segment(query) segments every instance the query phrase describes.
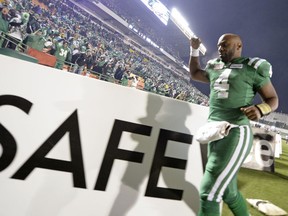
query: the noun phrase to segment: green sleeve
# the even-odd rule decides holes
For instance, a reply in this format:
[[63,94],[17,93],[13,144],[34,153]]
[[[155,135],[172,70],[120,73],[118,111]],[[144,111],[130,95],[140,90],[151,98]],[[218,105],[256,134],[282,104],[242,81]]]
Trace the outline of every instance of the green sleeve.
[[272,67],[270,63],[265,60],[256,68],[255,81],[254,88],[256,91],[262,87],[269,82],[270,82],[270,78],[272,75]]

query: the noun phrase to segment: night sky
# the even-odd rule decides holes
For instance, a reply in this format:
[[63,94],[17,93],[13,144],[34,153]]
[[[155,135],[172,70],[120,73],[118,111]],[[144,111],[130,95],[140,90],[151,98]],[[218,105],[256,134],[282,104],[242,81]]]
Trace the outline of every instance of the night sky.
[[[217,42],[219,37],[224,33],[235,33],[241,36],[243,43],[243,50],[242,55],[249,57],[258,57],[266,59],[272,64],[273,70],[272,82],[279,96],[279,106],[276,112],[280,112],[288,114],[288,61],[288,0],[282,0],[227,0],[161,0],[170,11],[174,6],[178,9],[190,24],[189,26],[194,33],[200,38],[207,49],[206,55],[200,59],[203,67],[209,59],[217,57]],[[197,88],[207,95],[209,94],[209,86],[205,84],[193,82]],[[189,50],[189,42],[187,38],[187,47],[182,48]],[[259,96],[255,102],[260,102]]]

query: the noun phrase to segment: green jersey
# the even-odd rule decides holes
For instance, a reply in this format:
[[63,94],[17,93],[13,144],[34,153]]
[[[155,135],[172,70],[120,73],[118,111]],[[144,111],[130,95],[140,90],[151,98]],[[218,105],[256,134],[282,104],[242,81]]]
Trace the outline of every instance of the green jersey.
[[44,47],[45,43],[45,40],[43,36],[41,35],[37,35],[31,34],[27,36],[27,38],[26,45],[30,47],[39,51],[42,51]]
[[2,32],[7,33],[9,28],[8,25],[9,27],[9,22],[6,20],[2,18],[2,14],[0,11],[0,34]]
[[269,62],[263,59],[257,58],[248,58],[240,57],[226,64],[217,58],[209,61],[205,69],[207,71],[210,82],[210,107],[209,120],[219,121],[224,120],[232,123],[241,125],[249,123],[249,119],[243,114],[240,108],[252,105],[253,100],[255,95],[260,88],[267,83],[270,82],[270,78],[272,74],[272,68]]
[[64,63],[64,61],[65,61],[67,57],[70,52],[70,51],[69,47],[64,47],[63,44],[59,43],[56,43],[56,50],[54,55],[56,56],[57,60]]

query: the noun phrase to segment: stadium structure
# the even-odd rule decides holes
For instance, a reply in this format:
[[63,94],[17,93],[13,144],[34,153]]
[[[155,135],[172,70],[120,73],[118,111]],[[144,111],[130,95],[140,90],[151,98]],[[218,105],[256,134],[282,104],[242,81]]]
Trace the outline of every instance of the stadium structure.
[[[187,34],[172,21],[168,20],[163,24],[155,12],[151,11],[143,2],[150,2],[145,0],[134,1],[132,0],[127,0],[118,4],[120,11],[125,11],[126,13],[136,17],[138,16],[142,23],[145,23],[156,31],[159,38],[163,38],[166,42],[162,45],[172,45],[171,50],[165,50],[165,46],[162,47],[153,42],[151,39],[147,40],[150,36],[142,32],[140,27],[137,24],[137,19],[130,22],[116,13],[105,5],[106,1],[92,0],[85,1],[83,0],[75,0],[77,1],[69,0],[77,6],[81,8],[96,18],[106,27],[118,32],[124,37],[124,41],[139,51],[142,52],[151,57],[160,63],[165,67],[170,69],[178,75],[188,80],[191,78],[187,72],[187,60],[189,57],[189,51],[187,47],[188,41]],[[288,135],[288,115],[283,113],[274,112],[258,121],[259,125],[266,127],[270,130],[280,132],[284,138]],[[168,13],[170,17],[170,11]]]
[[[124,42],[127,43],[137,49],[138,51],[143,52],[166,67],[171,69],[181,76],[189,80],[188,68],[183,59],[184,58],[189,56],[187,45],[189,43],[187,38],[172,21],[168,21],[167,26],[162,23],[141,1],[133,1],[129,0],[121,3],[118,5],[123,7],[127,12],[133,16],[133,12],[138,16],[141,23],[145,23],[157,32],[157,37],[165,39],[166,42],[162,43],[163,46],[159,45],[150,38],[150,35],[146,34],[137,24],[137,20],[129,21],[119,15],[105,5],[104,2],[91,0],[85,1],[80,0],[76,1],[71,0],[71,2],[99,20],[106,28],[116,31],[124,37]],[[168,47],[163,47],[168,44],[170,40],[173,50],[170,51],[164,50]],[[180,50],[180,46],[183,53],[171,53],[175,50]],[[186,49],[182,49],[184,44],[186,45]]]

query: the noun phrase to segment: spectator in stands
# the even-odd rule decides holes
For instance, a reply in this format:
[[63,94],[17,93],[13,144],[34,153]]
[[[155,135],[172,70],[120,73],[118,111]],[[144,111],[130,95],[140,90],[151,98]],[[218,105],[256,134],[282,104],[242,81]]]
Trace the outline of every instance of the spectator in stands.
[[55,65],[55,68],[62,70],[66,60],[69,62],[70,62],[72,56],[71,53],[70,48],[68,46],[68,41],[64,40],[65,39],[61,39],[55,42],[55,52],[54,54],[57,59],[57,61]]
[[96,57],[97,56],[93,55],[93,53],[91,49],[87,49],[86,53],[87,55],[87,64],[86,62],[87,66],[87,70],[91,70],[95,61],[96,61]]
[[29,13],[30,14],[29,19],[27,24],[27,28],[26,30],[28,34],[34,33],[35,32],[41,28],[40,26],[40,22],[37,18],[32,10],[30,10]]
[[116,83],[120,83],[124,73],[125,69],[121,63],[119,61],[116,65],[116,69],[114,75],[114,76]]
[[108,77],[112,77],[113,73],[113,65],[112,61],[109,61],[106,66],[105,66],[103,70],[103,74],[107,75]]
[[82,45],[81,49],[82,50],[74,55],[75,59],[75,64],[74,64],[72,72],[77,74],[81,74],[82,73],[84,69],[87,64],[87,60],[88,60],[86,52],[86,48],[83,46]]
[[136,82],[133,86],[133,83],[135,79],[135,75],[130,72],[132,71],[128,70],[130,69],[126,67],[124,71],[124,72],[121,82],[122,85],[130,87],[136,87]]
[[18,45],[23,39],[23,32],[21,26],[23,25],[23,21],[20,13],[14,9],[12,9],[8,11],[11,18],[9,22],[9,29],[8,33],[6,37],[7,41],[3,43],[5,44],[4,46],[15,50]]
[[45,45],[45,36],[43,35],[43,31],[44,30],[40,29],[35,32],[27,35],[23,42],[25,44],[29,47],[30,47],[39,51],[43,51],[43,49]]
[[0,0],[0,9],[1,9],[5,7],[9,7],[10,1],[8,0]]
[[99,74],[103,74],[105,66],[107,65],[108,61],[107,62],[106,57],[105,55],[101,55],[99,59],[98,57],[96,64],[94,65],[92,70],[97,73]]
[[0,8],[1,9],[0,16],[0,48],[1,48],[5,38],[5,36],[8,31],[9,22],[8,19],[9,9],[6,7],[2,7],[4,8]]

